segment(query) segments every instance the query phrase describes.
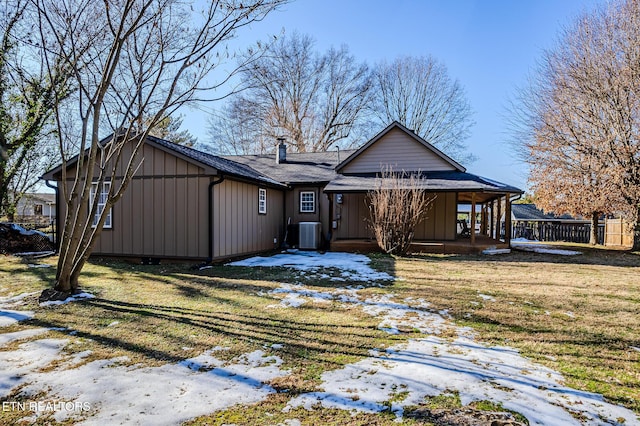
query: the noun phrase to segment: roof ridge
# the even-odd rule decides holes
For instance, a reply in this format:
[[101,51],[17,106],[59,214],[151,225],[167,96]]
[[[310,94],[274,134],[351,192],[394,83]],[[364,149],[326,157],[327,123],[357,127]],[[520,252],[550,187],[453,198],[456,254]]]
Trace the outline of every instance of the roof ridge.
[[[203,151],[189,146],[183,145],[161,138],[150,135],[147,138],[152,141],[176,152],[178,152],[194,160],[206,163],[208,165],[225,173],[236,175],[242,177],[255,179],[282,186],[284,184],[256,170],[250,166],[224,157]],[[223,170],[217,162],[223,163],[232,168],[240,169],[235,171],[227,169]]]

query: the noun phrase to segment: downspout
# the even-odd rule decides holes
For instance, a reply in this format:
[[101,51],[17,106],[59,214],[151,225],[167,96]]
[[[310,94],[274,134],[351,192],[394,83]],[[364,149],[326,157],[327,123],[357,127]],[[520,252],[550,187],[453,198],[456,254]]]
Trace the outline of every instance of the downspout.
[[333,227],[334,209],[333,198],[334,198],[333,194],[325,193],[327,197],[329,202],[328,223],[328,229],[326,246],[326,250],[329,251],[330,249],[333,236]]
[[[522,194],[520,194],[510,197],[509,202],[510,206],[511,205],[516,201],[520,200],[522,198]],[[511,234],[514,234],[513,233],[513,224],[511,224]],[[510,209],[511,215],[513,214],[512,211],[513,211],[511,206]],[[513,235],[509,235],[511,240],[511,236]],[[506,235],[505,236],[506,238]]]
[[[60,207],[60,200],[59,189],[57,185],[55,186],[50,183],[49,180],[45,180],[45,185],[55,191],[56,216],[55,219],[55,227],[53,231],[54,245],[55,252],[58,253],[59,251],[59,241],[58,234],[59,236],[60,213],[59,215]],[[50,207],[50,215],[51,213],[51,205]]]
[[213,187],[223,182],[225,179],[224,175],[220,175],[220,178],[217,180],[211,181],[208,186],[208,226],[209,230],[208,235],[208,258],[206,264],[212,263],[213,257]]
[[287,205],[286,201],[287,197],[287,192],[289,189],[285,190],[282,190],[282,217],[284,225],[284,231],[281,238],[282,238],[280,246],[282,248],[289,248],[287,241],[288,235],[288,226],[290,221],[287,215]]

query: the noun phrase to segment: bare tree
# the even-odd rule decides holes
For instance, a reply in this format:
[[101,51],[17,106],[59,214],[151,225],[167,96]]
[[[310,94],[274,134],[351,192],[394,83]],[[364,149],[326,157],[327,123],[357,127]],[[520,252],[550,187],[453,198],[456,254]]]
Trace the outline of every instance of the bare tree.
[[565,30],[555,48],[545,52],[536,80],[521,98],[521,110],[517,111],[520,123],[525,123],[519,135],[524,142],[522,146],[532,168],[531,180],[545,204],[561,211],[589,213],[595,226],[595,216],[600,212],[620,212],[628,216],[636,225],[634,246],[640,249],[640,144],[638,129],[640,114],[640,2],[630,0],[615,2],[582,17]]
[[[249,141],[270,141],[269,149],[273,149],[277,137],[285,137],[298,152],[326,151],[331,146],[347,141],[354,126],[362,114],[369,99],[371,80],[367,64],[358,63],[345,46],[319,54],[314,49],[314,39],[296,33],[281,38],[267,46],[267,53],[258,60],[251,62],[241,70],[242,85],[246,89],[233,98],[229,106],[210,122],[212,139],[225,141],[235,151],[247,152],[251,149],[264,149],[264,145],[254,146]],[[240,127],[247,136],[239,140],[230,138],[225,129]]]
[[[6,210],[9,221],[13,221],[16,211],[18,203],[23,197],[27,193],[34,190],[38,185],[42,183],[40,179],[45,172],[55,166],[59,161],[59,156],[56,145],[50,140],[43,139],[32,148],[28,150],[22,160],[21,166],[15,170],[10,181],[8,183],[8,188],[9,199]],[[49,136],[53,139],[52,135]]]
[[24,192],[35,185],[41,175],[50,164],[47,160],[51,158],[44,155],[51,136],[50,121],[54,104],[67,95],[66,87],[67,81],[60,67],[60,61],[53,62],[49,77],[40,57],[39,52],[31,37],[31,23],[34,11],[30,0],[8,0],[0,3],[0,196],[0,212],[8,215],[11,221],[17,203]]
[[426,214],[435,197],[430,197],[424,190],[426,178],[419,173],[394,172],[392,168],[388,167],[383,169],[377,182],[375,189],[367,194],[370,212],[369,223],[379,247],[388,254],[406,255],[413,240],[416,226],[426,219]]
[[216,113],[210,117],[208,131],[209,141],[198,143],[205,149],[218,154],[244,155],[242,154],[265,154],[272,150],[275,144],[272,130],[268,128],[267,122],[263,120],[257,105],[241,96],[236,96],[227,103]]
[[609,169],[605,167],[601,158],[605,148],[599,145],[602,141],[583,119],[588,114],[592,119],[599,113],[596,107],[571,86],[572,82],[566,74],[567,59],[552,52],[547,52],[540,65],[536,79],[531,86],[521,91],[518,106],[525,109],[520,111],[514,124],[516,147],[522,159],[528,164],[530,169],[529,182],[534,192],[537,206],[550,212],[588,217],[591,222],[590,244],[597,245],[597,233],[600,216],[605,213],[613,213],[619,209],[621,204],[616,197],[617,192]]
[[[60,151],[62,155],[61,180],[61,198],[65,205],[64,226],[61,239],[55,290],[66,294],[77,290],[79,276],[108,217],[108,211],[122,196],[142,160],[140,154],[146,138],[161,121],[181,106],[193,100],[203,99],[207,91],[217,86],[207,78],[227,55],[226,43],[236,30],[263,18],[280,4],[283,0],[260,0],[193,2],[174,0],[35,0],[39,10],[39,28],[44,56],[50,66],[62,58],[77,88],[67,104],[56,104],[55,109]],[[112,133],[109,138],[100,137],[101,131]],[[73,168],[68,167],[73,158]]]
[[425,57],[399,57],[390,63],[382,62],[376,65],[374,76],[374,101],[371,107],[372,114],[382,126],[386,125],[393,121],[397,121],[415,132],[424,139],[459,161],[468,162],[473,161],[473,156],[468,151],[464,142],[468,137],[473,123],[471,109],[463,88],[457,80],[452,80],[445,65],[430,56]]

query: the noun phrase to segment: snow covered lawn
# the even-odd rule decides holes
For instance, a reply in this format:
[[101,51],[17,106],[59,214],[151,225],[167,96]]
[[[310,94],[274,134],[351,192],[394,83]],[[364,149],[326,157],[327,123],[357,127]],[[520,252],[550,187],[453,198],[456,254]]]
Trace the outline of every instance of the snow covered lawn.
[[[398,283],[410,283],[417,277],[437,277],[442,266],[450,277],[474,265],[450,265],[418,260],[397,260],[394,269],[402,281],[371,267],[369,256],[341,253],[298,252],[246,259],[231,265],[247,267],[283,267],[296,272],[283,274],[283,282],[263,282],[223,275],[237,270],[220,266],[197,272],[150,267],[130,274],[121,269],[115,281],[94,288],[113,295],[108,298],[88,292],[61,305],[35,305],[30,301],[37,292],[12,295],[0,287],[0,398],[4,401],[0,422],[73,421],[82,424],[140,424],[171,425],[276,397],[286,402],[276,415],[271,408],[262,415],[276,416],[273,424],[292,424],[312,418],[314,411],[329,409],[372,415],[391,412],[398,421],[430,397],[455,394],[463,407],[484,400],[526,417],[531,425],[640,425],[637,415],[628,409],[605,401],[601,395],[567,387],[565,378],[558,372],[522,356],[519,351],[507,345],[485,344],[474,329],[457,325],[448,309],[444,309],[435,287],[423,283],[424,292],[410,293]],[[485,288],[465,292],[470,316],[485,309],[504,309],[517,303],[505,300],[504,286],[486,283]],[[520,308],[542,321],[578,321],[584,314],[569,306],[559,306],[552,312],[537,304],[530,291]],[[290,397],[286,386],[304,365],[323,369]],[[120,282],[135,290],[131,299],[119,300]],[[131,285],[143,276],[153,291]],[[57,327],[57,318],[65,319],[75,327]],[[629,348],[629,357],[638,357],[637,343]],[[452,280],[447,298],[458,295]],[[32,318],[41,322],[31,325],[19,323]],[[78,311],[78,319],[67,318]]]

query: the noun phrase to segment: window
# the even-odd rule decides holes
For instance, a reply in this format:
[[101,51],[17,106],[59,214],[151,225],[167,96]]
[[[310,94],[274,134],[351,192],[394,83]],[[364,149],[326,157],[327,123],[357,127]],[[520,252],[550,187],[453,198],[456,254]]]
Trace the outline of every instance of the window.
[[43,205],[41,204],[35,204],[34,207],[34,215],[43,215]]
[[[110,182],[104,182],[102,185],[102,189],[99,194],[96,213],[94,217],[92,223],[93,228],[98,224],[101,214],[105,207],[107,198],[110,188]],[[98,183],[92,183],[90,194],[90,199],[89,210],[93,204],[96,193],[98,189]],[[107,214],[103,227],[104,228],[112,228],[112,213],[111,208]]]
[[259,189],[258,208],[258,213],[261,214],[266,214],[267,212],[267,200],[266,189]]
[[315,213],[315,192],[311,191],[300,191],[300,213]]

